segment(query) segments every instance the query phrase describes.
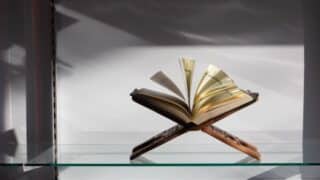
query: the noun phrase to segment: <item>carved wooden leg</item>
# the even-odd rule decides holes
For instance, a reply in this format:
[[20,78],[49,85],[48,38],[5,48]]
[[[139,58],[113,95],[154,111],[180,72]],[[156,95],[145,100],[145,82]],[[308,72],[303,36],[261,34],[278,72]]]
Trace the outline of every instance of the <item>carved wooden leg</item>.
[[180,125],[176,125],[168,129],[153,137],[139,145],[134,148],[130,157],[130,160],[132,160],[145,153],[167,142],[187,132],[188,130],[184,127]]
[[211,125],[203,128],[201,130],[209,135],[226,144],[258,160],[260,160],[261,156],[256,147],[252,145],[225,131],[221,129]]

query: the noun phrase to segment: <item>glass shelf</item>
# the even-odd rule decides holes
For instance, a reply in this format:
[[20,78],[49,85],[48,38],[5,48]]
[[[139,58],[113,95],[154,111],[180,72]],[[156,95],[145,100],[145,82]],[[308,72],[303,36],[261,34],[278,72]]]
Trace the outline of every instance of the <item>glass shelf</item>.
[[[226,145],[214,140],[208,140],[200,133],[192,132],[181,138],[163,145],[135,159],[130,161],[129,158],[132,148],[140,142],[144,138],[148,138],[150,133],[93,133],[87,133],[79,134],[75,137],[79,142],[82,138],[83,144],[59,144],[57,147],[57,163],[48,159],[54,150],[50,149],[31,161],[27,161],[27,156],[25,152],[26,145],[19,145],[17,149],[14,157],[6,157],[1,166],[95,166],[320,166],[320,162],[303,162],[303,151],[302,144],[294,134],[285,133],[278,139],[276,132],[268,136],[262,133],[237,133],[243,137],[251,136],[251,142],[258,147],[262,157],[260,161],[251,158],[242,153],[235,150]],[[102,139],[106,139],[113,144],[98,144],[94,142],[103,142]]]

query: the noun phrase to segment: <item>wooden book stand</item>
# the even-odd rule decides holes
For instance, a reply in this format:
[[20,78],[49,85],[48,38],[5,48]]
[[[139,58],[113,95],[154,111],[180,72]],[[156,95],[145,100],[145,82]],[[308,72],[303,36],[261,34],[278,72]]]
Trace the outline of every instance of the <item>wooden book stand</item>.
[[[237,108],[227,112],[207,121],[199,125],[192,123],[184,123],[180,121],[176,121],[170,117],[170,119],[178,123],[178,124],[168,129],[163,131],[155,136],[137,146],[133,148],[132,153],[130,157],[130,161],[149,151],[187,132],[195,130],[200,130],[205,133],[230,146],[260,161],[261,156],[256,147],[225,131],[219,128],[211,125],[218,121],[225,118],[230,115],[252,104],[258,100],[258,93],[248,92],[253,97],[252,101],[241,106]],[[153,110],[159,112],[155,109],[149,104],[143,103],[140,99],[133,96],[132,99],[138,103],[148,107]],[[161,112],[158,113],[162,114]]]

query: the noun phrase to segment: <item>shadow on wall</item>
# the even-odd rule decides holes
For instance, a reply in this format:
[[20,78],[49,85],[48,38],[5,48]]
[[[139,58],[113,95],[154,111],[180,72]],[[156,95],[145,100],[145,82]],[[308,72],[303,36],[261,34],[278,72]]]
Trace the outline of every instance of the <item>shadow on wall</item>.
[[300,168],[298,167],[277,167],[273,168],[260,174],[250,178],[247,180],[261,180],[270,179],[285,180],[292,177],[300,174]]
[[[299,0],[262,0],[258,1],[244,0],[175,0],[169,1],[147,0],[136,1],[126,0],[117,1],[113,0],[93,0],[89,3],[85,0],[58,0],[60,5],[108,25],[115,27],[157,45],[249,45],[270,44],[274,45],[279,44],[303,44],[303,28],[301,4]],[[59,19],[57,24],[64,23]]]

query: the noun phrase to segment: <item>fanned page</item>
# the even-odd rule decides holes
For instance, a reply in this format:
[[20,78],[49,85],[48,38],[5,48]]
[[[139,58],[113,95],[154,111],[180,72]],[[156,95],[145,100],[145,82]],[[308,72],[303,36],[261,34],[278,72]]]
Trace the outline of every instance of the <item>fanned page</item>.
[[185,84],[187,103],[190,109],[191,109],[191,99],[190,101],[191,93],[192,79],[195,66],[195,60],[190,58],[182,57],[180,60],[180,64],[183,74],[185,82],[184,84]]
[[219,105],[212,109],[201,113],[195,116],[192,120],[195,124],[199,125],[209,120],[213,119],[218,116],[233,110],[254,100],[252,97],[245,92],[241,90],[241,94],[240,92],[235,98],[230,99],[227,101]]
[[251,96],[244,91],[240,89],[236,86],[234,82],[227,74],[217,67],[210,64],[200,81],[195,94],[193,107],[192,112],[193,117],[193,121],[200,123],[213,118],[219,115],[229,111],[251,101],[252,100]]
[[164,87],[174,93],[180,97],[184,100],[185,100],[185,99],[182,93],[175,83],[164,73],[164,72],[160,71],[156,73],[150,78],[150,79],[156,83]]
[[238,90],[237,86],[234,84],[233,80],[229,78],[229,76],[220,69],[218,67],[211,65],[209,65],[206,71],[202,77],[198,85],[194,98],[193,106],[192,110],[193,114],[198,114],[201,108],[208,105],[208,103],[213,104],[217,103],[220,101],[218,100],[223,100],[226,95],[222,95],[225,93],[230,94],[231,91],[231,96],[234,91]]
[[194,99],[194,104],[195,104],[203,98],[209,96],[213,96],[214,92],[218,92],[219,90],[233,87],[235,85],[233,81],[227,74],[217,67],[213,65],[209,65],[206,71],[202,77],[197,87]]

